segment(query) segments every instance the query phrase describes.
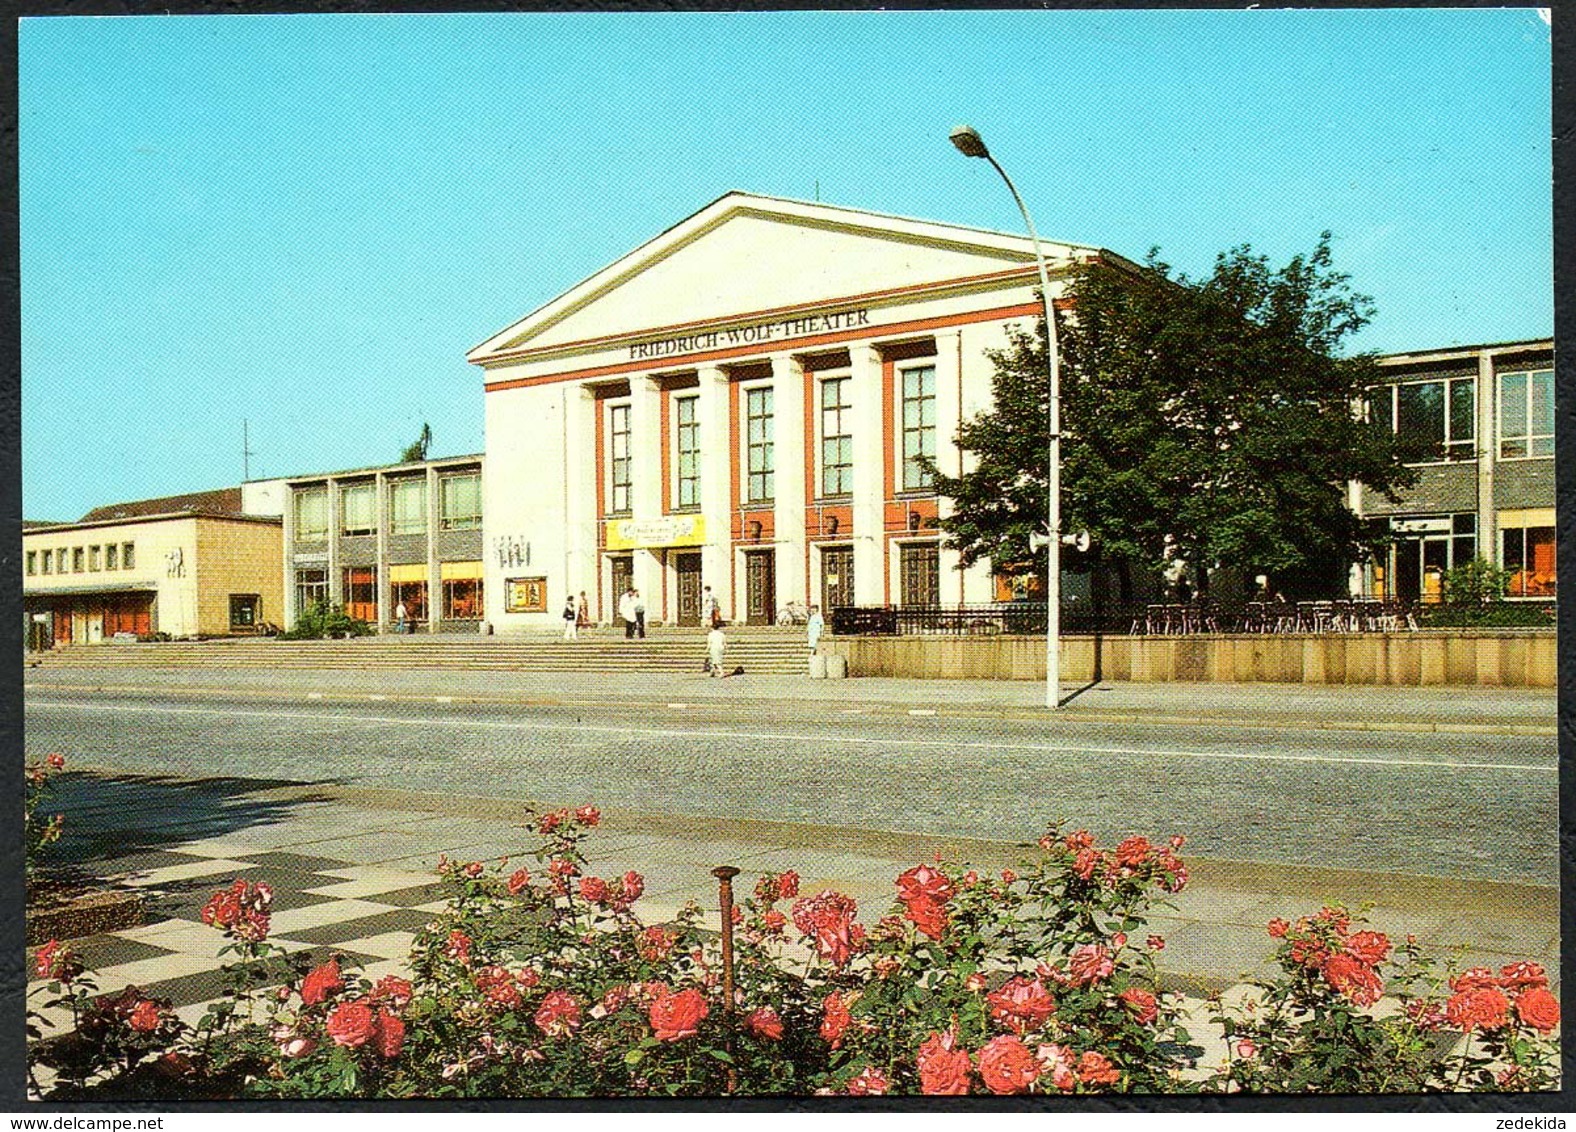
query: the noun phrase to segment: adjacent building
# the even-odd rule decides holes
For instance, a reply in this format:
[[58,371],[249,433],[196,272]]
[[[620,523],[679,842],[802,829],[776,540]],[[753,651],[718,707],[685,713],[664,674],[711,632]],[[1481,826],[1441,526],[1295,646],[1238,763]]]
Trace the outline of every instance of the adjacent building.
[[1553,599],[1556,595],[1554,448],[1554,351],[1552,339],[1542,339],[1393,354],[1380,360],[1388,381],[1370,397],[1369,410],[1374,423],[1432,447],[1432,458],[1418,465],[1420,480],[1397,504],[1356,485],[1351,490],[1352,507],[1387,524],[1394,540],[1383,561],[1368,564],[1354,574],[1354,590],[1371,596],[1429,601],[1441,598],[1443,575],[1456,565],[1481,557],[1511,571],[1509,595],[1515,599]]
[[[711,586],[729,620],[769,623],[787,603],[834,606],[987,602],[998,596],[988,563],[962,571],[931,522],[945,507],[920,456],[956,475],[963,455],[952,442],[960,422],[990,404],[991,350],[1007,346],[1010,326],[1032,329],[1041,312],[1034,246],[1022,236],[735,192],[728,194],[476,347],[468,358],[484,370],[486,465],[483,490],[489,544],[505,539],[520,554],[486,559],[486,618],[504,632],[553,623],[567,595],[586,593],[595,617],[608,621],[627,587],[638,588],[652,621],[698,625],[703,587]],[[1130,262],[1094,246],[1049,242],[1052,290],[1060,294],[1071,269],[1086,261]]]
[[281,553],[281,525],[278,517],[241,514],[239,488],[99,507],[76,523],[26,525],[23,534],[23,605],[28,647],[38,649],[66,643],[92,643],[119,636],[145,636],[159,632],[176,637],[257,633],[283,615],[278,565]]
[[[284,619],[287,626],[320,601],[343,607],[347,613],[388,632],[396,626],[396,610],[403,603],[409,627],[426,631],[476,631],[484,618],[485,584],[482,502],[483,458],[473,455],[313,475],[245,485],[257,499],[277,499],[283,510],[283,562]],[[500,534],[492,539],[495,558],[501,565],[519,560],[529,569],[529,549]]]

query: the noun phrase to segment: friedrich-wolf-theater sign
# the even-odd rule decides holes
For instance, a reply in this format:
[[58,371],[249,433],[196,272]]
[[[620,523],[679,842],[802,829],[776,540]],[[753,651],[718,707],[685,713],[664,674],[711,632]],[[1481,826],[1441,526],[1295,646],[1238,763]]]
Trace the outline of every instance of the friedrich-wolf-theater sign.
[[652,359],[706,350],[758,344],[801,337],[814,334],[845,330],[869,325],[869,308],[860,308],[841,312],[795,316],[738,327],[707,331],[632,344],[629,348],[631,360]]

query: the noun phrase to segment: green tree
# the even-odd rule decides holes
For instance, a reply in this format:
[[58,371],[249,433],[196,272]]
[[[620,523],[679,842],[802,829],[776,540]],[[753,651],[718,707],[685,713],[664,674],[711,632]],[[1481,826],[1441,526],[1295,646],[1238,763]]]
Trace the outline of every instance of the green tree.
[[400,458],[400,463],[410,463],[423,461],[427,459],[432,439],[432,432],[429,424],[424,422],[418,439],[404,449]]
[[[1368,321],[1373,305],[1333,269],[1328,232],[1311,254],[1296,256],[1278,270],[1245,246],[1220,254],[1209,277],[1192,281],[1151,255],[1142,270],[1097,260],[1079,268],[1057,317],[1061,345],[1063,531],[1090,530],[1101,560],[1117,567],[1126,593],[1130,569],[1159,570],[1175,558],[1187,562],[1196,588],[1207,593],[1210,571],[1223,567],[1270,575],[1288,597],[1335,588],[1345,567],[1372,551],[1376,535],[1345,504],[1347,482],[1357,481],[1391,499],[1416,480],[1391,432],[1365,424],[1355,408],[1380,377],[1372,355],[1337,356],[1341,343]],[[956,441],[978,461],[959,478],[937,473],[938,491],[954,500],[954,513],[939,522],[966,565],[982,558],[1046,569],[1045,550],[1030,553],[1030,534],[1046,534],[1048,422],[1044,320],[1035,334],[1014,333],[1007,348],[992,355],[994,405],[961,426]]]

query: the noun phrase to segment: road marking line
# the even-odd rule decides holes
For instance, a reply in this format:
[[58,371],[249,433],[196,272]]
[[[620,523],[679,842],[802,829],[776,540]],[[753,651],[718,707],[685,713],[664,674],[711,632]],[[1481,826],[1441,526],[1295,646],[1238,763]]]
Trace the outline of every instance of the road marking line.
[[620,735],[635,738],[681,738],[842,743],[847,745],[928,747],[990,751],[1019,751],[1049,754],[1140,756],[1174,759],[1307,763],[1427,768],[1450,770],[1495,770],[1558,773],[1558,765],[1379,758],[1269,753],[1192,751],[1177,749],[991,742],[938,739],[899,738],[663,728],[639,728],[530,721],[515,721],[358,715],[142,706],[127,704],[92,704],[30,699],[27,707],[60,707],[94,711],[172,715],[196,715],[308,720],[332,724],[357,722],[389,725],[466,727],[516,731],[549,731]]
[[385,701],[389,698],[385,695],[377,694],[369,694],[367,698],[372,701]]
[[322,699],[324,694],[316,692],[306,694],[308,699]]
[[934,708],[908,708],[908,715],[936,715],[936,709]]

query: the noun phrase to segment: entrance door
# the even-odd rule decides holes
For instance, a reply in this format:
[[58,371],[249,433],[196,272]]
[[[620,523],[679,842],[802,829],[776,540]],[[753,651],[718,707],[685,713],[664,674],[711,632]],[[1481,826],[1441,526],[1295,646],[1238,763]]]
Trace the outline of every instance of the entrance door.
[[746,623],[770,625],[775,623],[775,551],[757,551],[746,553]]
[[824,548],[821,552],[822,576],[822,612],[829,614],[833,609],[854,605],[854,559],[852,546]]
[[934,543],[900,545],[900,604],[905,607],[939,605],[939,546]]
[[676,623],[681,626],[701,626],[701,587],[702,556],[696,552],[674,555],[674,566],[677,584],[677,600]]

